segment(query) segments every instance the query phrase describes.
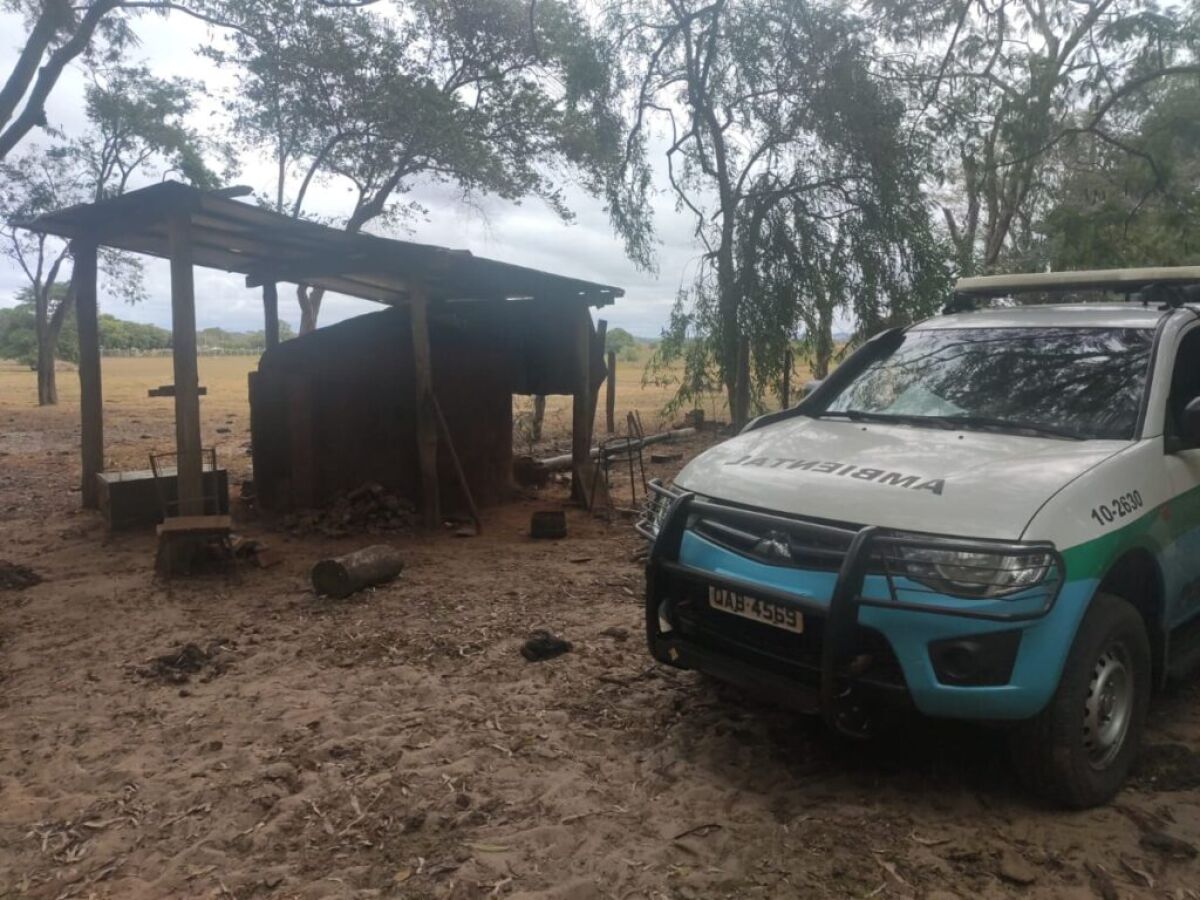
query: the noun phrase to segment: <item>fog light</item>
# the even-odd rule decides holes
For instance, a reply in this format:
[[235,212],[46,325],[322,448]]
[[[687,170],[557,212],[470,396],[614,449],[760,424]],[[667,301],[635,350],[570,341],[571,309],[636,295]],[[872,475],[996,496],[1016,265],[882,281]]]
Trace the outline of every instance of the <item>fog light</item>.
[[957,686],[995,686],[1007,684],[1010,680],[1021,637],[1020,629],[980,635],[965,636],[931,642],[928,646],[930,660],[939,683]]

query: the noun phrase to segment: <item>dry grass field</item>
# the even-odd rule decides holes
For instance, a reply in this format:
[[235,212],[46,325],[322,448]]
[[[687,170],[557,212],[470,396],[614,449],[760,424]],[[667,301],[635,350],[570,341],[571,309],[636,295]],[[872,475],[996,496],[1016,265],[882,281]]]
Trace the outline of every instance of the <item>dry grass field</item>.
[[[170,356],[148,357],[105,357],[101,362],[105,409],[112,409],[115,418],[128,414],[157,420],[161,416],[171,417],[172,407],[170,399],[149,399],[147,390],[173,381]],[[202,408],[210,419],[223,419],[228,414],[247,415],[247,377],[257,364],[257,356],[202,356],[199,361],[200,380],[209,391],[202,401]],[[642,383],[649,350],[642,347],[636,360],[617,360],[616,420],[621,429],[628,410],[637,409],[647,426],[662,424],[662,412],[676,389],[670,384]],[[0,410],[36,407],[36,379],[33,371],[12,361],[0,360]],[[546,420],[547,435],[569,435],[572,400],[565,396],[548,398]],[[64,364],[58,373],[59,407],[65,413],[77,416],[79,387],[74,367]],[[722,396],[711,396],[703,404],[707,417],[719,420],[725,417],[727,408]],[[514,397],[514,411],[517,415],[531,410],[531,398]],[[603,426],[603,409],[597,418]]]

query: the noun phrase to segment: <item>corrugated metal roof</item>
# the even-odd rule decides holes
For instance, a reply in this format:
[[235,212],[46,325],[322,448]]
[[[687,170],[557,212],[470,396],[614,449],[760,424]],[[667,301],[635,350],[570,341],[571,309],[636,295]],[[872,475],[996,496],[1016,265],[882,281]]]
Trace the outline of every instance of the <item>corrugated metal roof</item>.
[[412,288],[421,286],[432,300],[499,300],[527,297],[583,302],[600,308],[625,294],[621,288],[474,256],[470,252],[356,233],[290,217],[234,199],[249,190],[203,191],[181,183],[168,181],[95,203],[64,208],[19,224],[30,230],[71,239],[95,240],[100,245],[169,259],[169,221],[185,215],[190,220],[193,264],[245,274],[248,287],[271,281],[302,283],[386,304],[402,303]]

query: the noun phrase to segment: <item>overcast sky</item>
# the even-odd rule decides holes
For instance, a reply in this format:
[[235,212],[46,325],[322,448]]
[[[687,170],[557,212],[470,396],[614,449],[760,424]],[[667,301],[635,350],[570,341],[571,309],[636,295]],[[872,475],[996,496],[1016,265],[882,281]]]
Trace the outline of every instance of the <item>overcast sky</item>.
[[[656,226],[660,242],[657,276],[639,270],[626,258],[621,241],[614,235],[601,202],[576,189],[569,193],[576,220],[567,225],[538,199],[515,204],[489,198],[470,209],[457,202],[450,191],[427,187],[408,195],[429,209],[428,222],[413,222],[411,232],[377,233],[470,251],[477,255],[623,287],[627,295],[600,313],[614,327],[622,327],[640,336],[656,336],[666,320],[679,285],[693,276],[699,252],[692,240],[692,221],[674,209],[673,200],[663,192],[657,202]],[[230,87],[233,81],[196,52],[207,36],[205,28],[194,20],[175,14],[168,17],[147,16],[137,20],[136,29],[142,43],[128,62],[142,61],[158,76],[178,75],[205,82],[214,97]],[[218,326],[231,330],[256,330],[262,327],[260,293],[245,288],[242,276],[197,267],[195,271],[198,327]],[[170,327],[169,278],[165,261],[146,259],[147,301],[131,306],[102,292],[101,310],[125,318]],[[83,78],[77,69],[64,74],[47,107],[49,123],[73,136],[83,130]],[[307,207],[311,214],[344,218],[352,201],[344,186],[329,184],[311,190]],[[26,31],[21,19],[10,13],[0,13],[0,79],[9,74]],[[269,159],[245,157],[237,181],[261,192],[274,192],[273,164]],[[321,313],[320,324],[328,324],[378,308],[374,303],[327,294]],[[0,259],[0,306],[12,305],[16,292],[27,283],[22,271],[6,259]],[[281,286],[280,316],[298,327],[299,313],[294,294]],[[199,128],[221,126],[219,108],[214,99],[197,115]]]

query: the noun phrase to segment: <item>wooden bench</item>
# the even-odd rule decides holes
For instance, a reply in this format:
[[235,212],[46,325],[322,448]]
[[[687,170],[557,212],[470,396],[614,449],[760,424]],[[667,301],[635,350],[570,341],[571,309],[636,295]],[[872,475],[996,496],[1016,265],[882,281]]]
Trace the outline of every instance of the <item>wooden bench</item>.
[[215,549],[229,564],[234,559],[230,540],[232,535],[232,518],[227,514],[170,517],[157,527],[156,571],[163,577],[190,574],[197,563]]

